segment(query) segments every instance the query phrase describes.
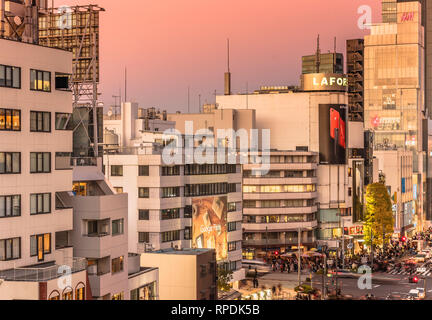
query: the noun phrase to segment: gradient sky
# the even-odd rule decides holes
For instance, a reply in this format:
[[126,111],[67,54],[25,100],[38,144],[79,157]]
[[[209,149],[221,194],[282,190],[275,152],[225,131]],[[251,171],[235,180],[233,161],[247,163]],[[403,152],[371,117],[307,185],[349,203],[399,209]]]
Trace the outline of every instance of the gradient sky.
[[187,110],[187,90],[190,86],[190,112],[198,112],[199,94],[202,102],[214,102],[214,92],[223,93],[223,74],[226,70],[226,39],[230,38],[231,55],[232,93],[244,92],[248,83],[250,92],[262,85],[298,85],[301,71],[301,56],[315,53],[317,33],[321,34],[321,52],[333,51],[333,37],[337,37],[337,50],[344,53],[346,39],[361,37],[369,32],[356,27],[359,16],[357,9],[362,5],[371,5],[374,22],[380,21],[381,5],[379,0],[183,0],[101,0],[97,1],[79,0],[55,0],[55,6],[97,3],[106,9],[101,18],[101,84],[102,100],[107,107],[115,103],[111,95],[118,95],[120,88],[124,93],[124,68],[128,67],[128,100],[139,102],[141,107],[155,107],[173,112]]

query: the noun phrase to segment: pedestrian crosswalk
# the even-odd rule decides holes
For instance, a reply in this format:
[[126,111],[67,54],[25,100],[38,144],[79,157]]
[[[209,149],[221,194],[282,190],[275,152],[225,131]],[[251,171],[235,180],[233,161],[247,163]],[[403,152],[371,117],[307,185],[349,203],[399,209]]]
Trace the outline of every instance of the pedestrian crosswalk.
[[416,271],[412,272],[405,270],[400,270],[394,269],[392,270],[387,272],[388,274],[395,275],[411,275],[424,276],[428,277],[428,276],[432,275],[432,271],[431,270],[423,271],[425,272],[420,272]]

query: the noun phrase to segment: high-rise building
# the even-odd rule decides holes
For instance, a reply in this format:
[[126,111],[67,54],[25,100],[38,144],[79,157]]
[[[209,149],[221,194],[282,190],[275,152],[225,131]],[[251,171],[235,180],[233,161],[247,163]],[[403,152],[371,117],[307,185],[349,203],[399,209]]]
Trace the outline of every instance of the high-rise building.
[[[365,37],[365,73],[364,114],[365,128],[374,131],[374,151],[391,151],[399,149],[407,150],[413,152],[413,180],[418,182],[413,188],[415,202],[412,206],[416,209],[415,216],[410,225],[402,226],[401,233],[409,233],[417,229],[422,229],[425,219],[425,205],[427,169],[425,138],[425,53],[424,28],[422,24],[422,6],[420,2],[414,1],[409,2],[383,1],[383,23],[372,25],[371,34]],[[404,216],[410,212],[404,212],[404,207],[398,207],[396,215]],[[403,198],[402,190],[398,189],[398,197]],[[390,169],[383,168],[385,174],[390,174]]]
[[[71,235],[73,228],[73,209],[59,203],[59,194],[72,190],[73,175],[67,160],[72,148],[72,131],[64,130],[63,121],[72,114],[72,93],[56,85],[55,78],[56,73],[70,74],[72,70],[72,55],[68,52],[12,40],[0,39],[0,134],[1,145],[0,150],[0,276],[5,281],[0,287],[0,299],[21,299],[80,300],[92,297],[87,279],[86,260],[74,258],[74,253],[71,244]],[[70,268],[73,275],[71,284],[64,287],[58,287],[61,267]]]

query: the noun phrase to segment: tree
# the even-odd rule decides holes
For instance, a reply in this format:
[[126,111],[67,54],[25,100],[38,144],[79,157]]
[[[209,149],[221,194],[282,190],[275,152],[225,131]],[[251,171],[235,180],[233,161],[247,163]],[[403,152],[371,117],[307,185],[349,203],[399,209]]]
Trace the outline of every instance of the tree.
[[225,268],[221,266],[219,267],[218,268],[218,276],[217,280],[218,290],[226,292],[230,291],[232,287],[230,283],[233,277],[232,274],[234,273],[231,271],[229,271]]
[[367,245],[371,245],[371,236],[373,239],[373,246],[377,246],[383,244],[383,237],[384,239],[384,243],[387,243],[394,231],[394,223],[391,200],[389,193],[385,185],[381,183],[373,183],[375,184],[368,185],[366,191],[366,213],[364,229],[364,240]]

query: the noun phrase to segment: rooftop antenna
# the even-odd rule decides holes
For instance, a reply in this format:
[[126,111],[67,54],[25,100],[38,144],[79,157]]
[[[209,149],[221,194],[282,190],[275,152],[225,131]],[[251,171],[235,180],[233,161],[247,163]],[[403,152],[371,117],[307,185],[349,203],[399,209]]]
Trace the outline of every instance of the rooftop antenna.
[[248,86],[248,82],[246,82],[246,109],[248,110],[249,103],[248,99],[249,93]]
[[334,48],[333,63],[333,73],[336,73],[336,60],[337,44],[337,39],[338,38],[334,37]]
[[317,43],[316,60],[316,73],[320,73],[320,58],[321,54],[320,47],[320,37],[319,33],[317,39]]
[[198,113],[201,113],[201,94],[198,95],[199,102],[199,106]]
[[225,86],[224,94],[227,95],[231,95],[231,82],[230,63],[230,46],[229,39],[227,39],[227,71],[225,74],[225,79],[224,88]]

